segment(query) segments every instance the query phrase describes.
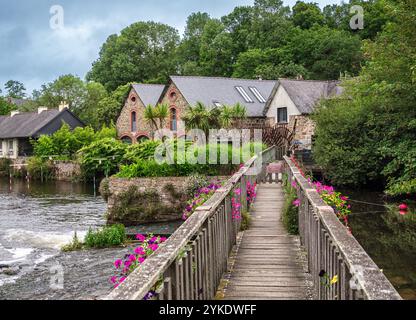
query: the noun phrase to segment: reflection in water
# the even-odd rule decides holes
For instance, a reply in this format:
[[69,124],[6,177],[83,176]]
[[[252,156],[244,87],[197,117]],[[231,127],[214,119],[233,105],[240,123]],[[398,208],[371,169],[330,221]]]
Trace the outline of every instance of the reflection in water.
[[[406,212],[400,212],[397,204],[390,204],[387,209],[379,206],[351,202],[353,214],[350,219],[350,224],[352,228],[353,234],[370,256],[381,269],[396,288],[404,299],[416,299],[416,208],[411,208]],[[383,200],[382,194],[374,192],[354,192],[342,191],[353,200],[367,201],[372,203],[385,204]]]

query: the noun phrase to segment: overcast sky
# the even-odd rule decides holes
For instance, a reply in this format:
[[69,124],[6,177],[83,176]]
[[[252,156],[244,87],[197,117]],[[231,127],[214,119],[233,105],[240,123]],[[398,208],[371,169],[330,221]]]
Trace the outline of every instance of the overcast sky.
[[[90,68],[93,61],[97,59],[100,47],[110,34],[118,33],[125,27],[136,21],[147,21],[151,20],[168,24],[176,28],[182,33],[184,29],[186,18],[193,12],[202,11],[207,12],[213,17],[220,17],[232,11],[235,6],[253,4],[254,0],[107,0],[0,0],[0,88],[3,89],[3,85],[6,81],[11,79],[20,81],[24,83],[29,94],[43,84],[56,79],[59,75],[71,73],[83,78]],[[50,10],[53,5],[61,5],[64,10],[64,28],[60,30],[54,30],[50,28],[50,20],[52,16]],[[340,0],[322,0],[317,1],[322,7],[328,3],[340,3]],[[292,6],[297,0],[284,0],[285,4]]]

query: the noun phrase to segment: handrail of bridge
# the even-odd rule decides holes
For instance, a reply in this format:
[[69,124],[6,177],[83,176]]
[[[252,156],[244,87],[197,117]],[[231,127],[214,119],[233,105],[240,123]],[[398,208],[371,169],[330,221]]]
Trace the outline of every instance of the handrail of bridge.
[[[229,255],[236,241],[237,234],[240,227],[240,221],[232,219],[232,212],[231,199],[237,197],[233,190],[241,188],[241,210],[247,210],[247,195],[246,188],[247,182],[262,181],[267,178],[266,165],[276,159],[283,160],[284,148],[272,147],[253,157],[217,191],[211,198],[183,223],[169,239],[137,269],[128,276],[126,280],[109,294],[105,299],[110,300],[140,300],[145,298],[149,291],[157,290],[156,300],[208,300],[214,298],[223,274],[227,269],[227,263]],[[248,174],[248,170],[256,166],[260,169],[257,175]]]
[[[308,257],[308,267],[313,279],[316,298],[323,300],[401,300],[401,297],[383,273],[338,218],[333,209],[324,202],[318,193],[301,174],[299,170],[291,159],[285,156],[285,170],[288,175],[289,183],[295,180],[300,187],[298,191],[298,196],[301,202],[299,209],[299,228],[302,244],[306,249]],[[337,276],[339,281],[331,285],[322,279],[324,271],[330,280]]]

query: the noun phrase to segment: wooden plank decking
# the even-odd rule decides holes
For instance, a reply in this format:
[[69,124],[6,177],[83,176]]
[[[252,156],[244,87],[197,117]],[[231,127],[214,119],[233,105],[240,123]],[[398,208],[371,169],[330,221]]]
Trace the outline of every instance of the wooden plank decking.
[[237,252],[234,263],[228,277],[228,282],[224,291],[224,300],[294,300],[307,299],[307,280],[303,262],[300,256],[300,246],[298,238],[289,235],[285,230],[281,221],[281,215],[284,199],[284,195],[280,184],[263,184],[259,186],[256,201],[251,211],[253,219],[249,230],[245,231]]

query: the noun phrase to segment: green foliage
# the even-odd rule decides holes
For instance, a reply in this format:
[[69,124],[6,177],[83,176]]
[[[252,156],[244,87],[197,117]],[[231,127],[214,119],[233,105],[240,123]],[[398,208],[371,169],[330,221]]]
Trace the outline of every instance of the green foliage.
[[75,159],[76,154],[79,150],[93,142],[108,138],[116,138],[116,131],[115,127],[109,127],[103,126],[101,130],[96,132],[90,127],[78,127],[71,131],[70,127],[65,123],[63,123],[62,127],[52,135],[44,135],[35,140],[31,140],[34,148],[34,156],[45,159],[51,157],[55,160],[71,160]]
[[285,195],[285,200],[282,213],[282,221],[284,226],[289,234],[294,235],[299,235],[298,209],[293,203],[297,198],[297,193],[296,189],[291,186],[288,182],[288,178],[286,174],[284,174],[283,181],[283,188]]
[[[266,146],[251,143],[239,148],[235,148],[231,145],[225,144],[212,145],[208,144],[204,146],[190,145],[186,146],[184,154],[178,154],[176,141],[174,141],[172,149],[174,153],[173,156],[173,165],[166,162],[160,164],[153,159],[147,160],[142,160],[138,159],[134,163],[127,165],[122,165],[116,177],[125,178],[148,177],[165,177],[190,176],[196,174],[211,176],[226,175],[232,174],[237,167],[233,162],[233,155],[239,156],[240,163],[243,163],[253,156],[256,150],[264,150]],[[195,164],[189,159],[198,158],[199,155],[204,155],[207,164]],[[210,156],[210,150],[214,150],[216,154],[215,164],[209,164]],[[220,164],[222,157],[228,160],[228,164]],[[167,145],[173,142],[166,142]]]
[[4,98],[0,96],[0,116],[3,115],[10,115],[11,111],[15,110],[16,108],[17,107],[12,104],[11,104]]
[[128,146],[120,141],[113,138],[105,138],[93,142],[80,150],[78,153],[84,175],[88,178],[95,176],[108,176],[118,171],[118,167],[122,160]]
[[127,83],[118,87],[110,94],[106,97],[99,101],[97,106],[96,113],[96,120],[98,124],[104,124],[108,126],[114,123],[118,117],[121,111],[129,92],[131,88],[131,83]]
[[22,83],[18,81],[12,80],[10,80],[5,83],[5,88],[7,92],[7,95],[8,97],[20,99],[25,97],[26,95],[25,93],[26,89]]
[[28,159],[28,163],[27,170],[32,179],[45,181],[46,180],[52,180],[55,176],[54,167],[53,162],[46,158],[32,157]]
[[344,81],[345,93],[343,97],[322,102],[315,118],[317,125],[314,156],[317,162],[325,168],[328,177],[337,185],[359,185],[374,183],[387,187],[387,192],[391,195],[398,195],[415,193],[416,166],[415,162],[416,146],[414,142],[416,138],[416,110],[413,105],[416,100],[416,85],[415,66],[416,52],[413,13],[416,9],[414,2],[401,0],[396,2],[386,1],[386,8],[391,14],[390,21],[396,21],[389,24],[374,42],[366,42],[364,49],[369,61],[357,79]]
[[8,176],[10,172],[10,165],[12,164],[12,160],[7,158],[0,158],[0,176]]
[[246,211],[243,211],[242,214],[241,224],[240,229],[241,231],[245,231],[248,230],[250,226],[251,220],[252,219],[250,213]]
[[292,9],[293,13],[292,14],[292,20],[294,25],[298,26],[303,29],[307,29],[311,28],[314,24],[321,25],[324,21],[324,17],[317,3],[306,3],[302,1],[298,1]]
[[86,248],[104,248],[108,247],[119,246],[123,244],[126,240],[126,236],[125,229],[124,225],[118,224],[106,227],[105,227],[100,230],[92,231],[94,230],[90,229],[85,237],[84,241]]
[[179,33],[173,28],[163,24],[152,22],[137,22],[122,30],[120,35],[111,35],[104,44],[101,49],[99,59],[94,62],[92,69],[87,75],[87,79],[102,83],[107,89],[111,91],[124,84],[135,81],[140,82],[165,82],[169,74],[175,73],[177,60],[175,55],[179,40]]
[[129,145],[124,156],[123,157],[123,162],[126,163],[132,163],[137,162],[141,160],[148,160],[153,158],[155,154],[155,152],[157,148],[161,143],[160,141],[147,141],[137,144]]
[[63,246],[61,249],[64,252],[69,252],[81,250],[83,247],[83,246],[82,242],[78,239],[77,232],[75,232],[72,241],[68,244]]

